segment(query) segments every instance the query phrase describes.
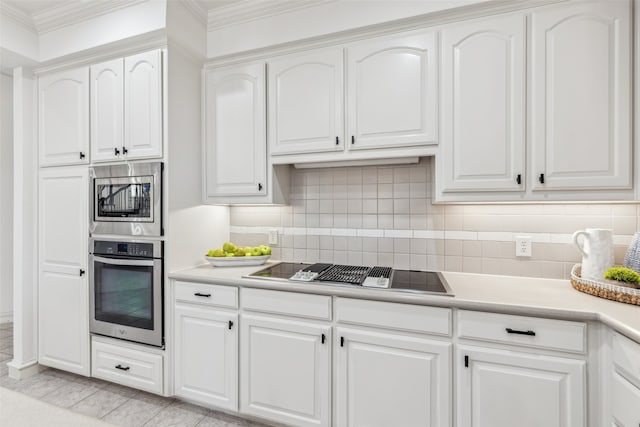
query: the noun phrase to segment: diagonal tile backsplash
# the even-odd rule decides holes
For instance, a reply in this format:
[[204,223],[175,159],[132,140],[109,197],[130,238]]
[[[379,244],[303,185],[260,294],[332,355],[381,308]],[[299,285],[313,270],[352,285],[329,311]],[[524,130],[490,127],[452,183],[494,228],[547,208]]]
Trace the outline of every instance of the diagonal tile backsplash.
[[[628,245],[638,226],[639,203],[573,204],[532,204],[442,205],[432,203],[433,159],[425,158],[419,164],[405,165],[309,169],[292,169],[290,206],[239,206],[231,208],[231,240],[240,245],[266,244],[268,229],[279,230],[279,245],[273,245],[275,259],[290,261],[323,262],[392,266],[396,268],[422,269],[554,278],[568,278],[572,265],[580,261],[580,254],[571,241],[573,231],[586,228],[609,228],[613,230],[617,264],[622,262]],[[515,235],[532,236],[532,258],[515,258]]]

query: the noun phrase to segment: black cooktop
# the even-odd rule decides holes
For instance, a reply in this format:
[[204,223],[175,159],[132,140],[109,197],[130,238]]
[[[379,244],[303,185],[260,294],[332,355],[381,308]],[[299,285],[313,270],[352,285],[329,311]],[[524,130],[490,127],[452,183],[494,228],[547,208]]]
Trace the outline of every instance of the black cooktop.
[[[391,269],[390,285],[387,289],[399,291],[403,291],[421,293],[430,293],[444,295],[452,295],[449,287],[444,278],[439,272],[395,269]],[[321,270],[325,266],[331,267],[333,264],[315,264],[282,262],[258,271],[251,274],[246,277],[279,280],[288,280],[299,271]],[[355,281],[336,281],[326,280],[321,273],[320,277],[305,283],[320,284],[358,286],[363,286]],[[368,267],[351,266],[354,271],[358,271],[364,268],[369,270]],[[375,271],[382,267],[375,267],[370,271]],[[350,267],[348,266],[333,266],[338,267]]]

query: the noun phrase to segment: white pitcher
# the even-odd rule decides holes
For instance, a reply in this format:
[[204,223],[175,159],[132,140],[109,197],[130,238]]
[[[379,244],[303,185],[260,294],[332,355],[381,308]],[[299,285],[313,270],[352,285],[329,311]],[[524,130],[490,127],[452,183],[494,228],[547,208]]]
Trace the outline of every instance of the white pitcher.
[[[614,265],[614,256],[612,240],[612,231],[608,229],[588,229],[577,231],[573,234],[573,241],[583,255],[581,271],[581,277],[588,279],[602,280],[605,271]],[[578,240],[580,235],[584,236],[582,247]]]

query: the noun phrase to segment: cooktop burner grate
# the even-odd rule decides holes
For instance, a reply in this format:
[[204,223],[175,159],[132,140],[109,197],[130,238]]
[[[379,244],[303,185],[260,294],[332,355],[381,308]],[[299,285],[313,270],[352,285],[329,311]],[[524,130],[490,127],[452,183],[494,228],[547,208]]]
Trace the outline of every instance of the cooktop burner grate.
[[360,266],[340,265],[334,265],[334,266],[323,272],[318,276],[316,280],[320,281],[344,283],[359,285],[364,281],[371,267]]

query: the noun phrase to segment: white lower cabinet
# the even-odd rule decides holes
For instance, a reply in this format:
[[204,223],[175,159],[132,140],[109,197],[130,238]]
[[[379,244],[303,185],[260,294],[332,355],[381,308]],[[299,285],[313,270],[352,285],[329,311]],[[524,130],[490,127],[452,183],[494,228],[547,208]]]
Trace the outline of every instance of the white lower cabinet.
[[640,426],[640,344],[634,342],[619,334],[613,333],[612,338],[613,367],[611,371],[611,394],[610,398],[611,412],[611,425],[617,427],[636,427]]
[[221,311],[207,307],[178,303],[174,309],[175,353],[175,395],[198,402],[236,411],[238,407],[237,391],[238,361],[238,340],[237,313]]
[[336,409],[336,426],[364,426],[375,427],[398,426],[435,427],[451,425],[451,343],[395,333],[338,327],[336,331]]
[[586,361],[568,358],[525,353],[515,350],[504,350],[480,347],[459,346],[456,356],[457,364],[456,398],[458,427],[491,427],[582,427],[586,426]]
[[149,351],[148,348],[134,344],[125,343],[100,337],[92,337],[92,366],[91,373],[93,377],[99,378],[138,389],[158,394],[163,394],[163,355],[158,353]]
[[296,426],[330,426],[331,410],[331,329],[328,325],[307,321],[246,314],[241,317],[240,397],[240,410],[244,413]]

